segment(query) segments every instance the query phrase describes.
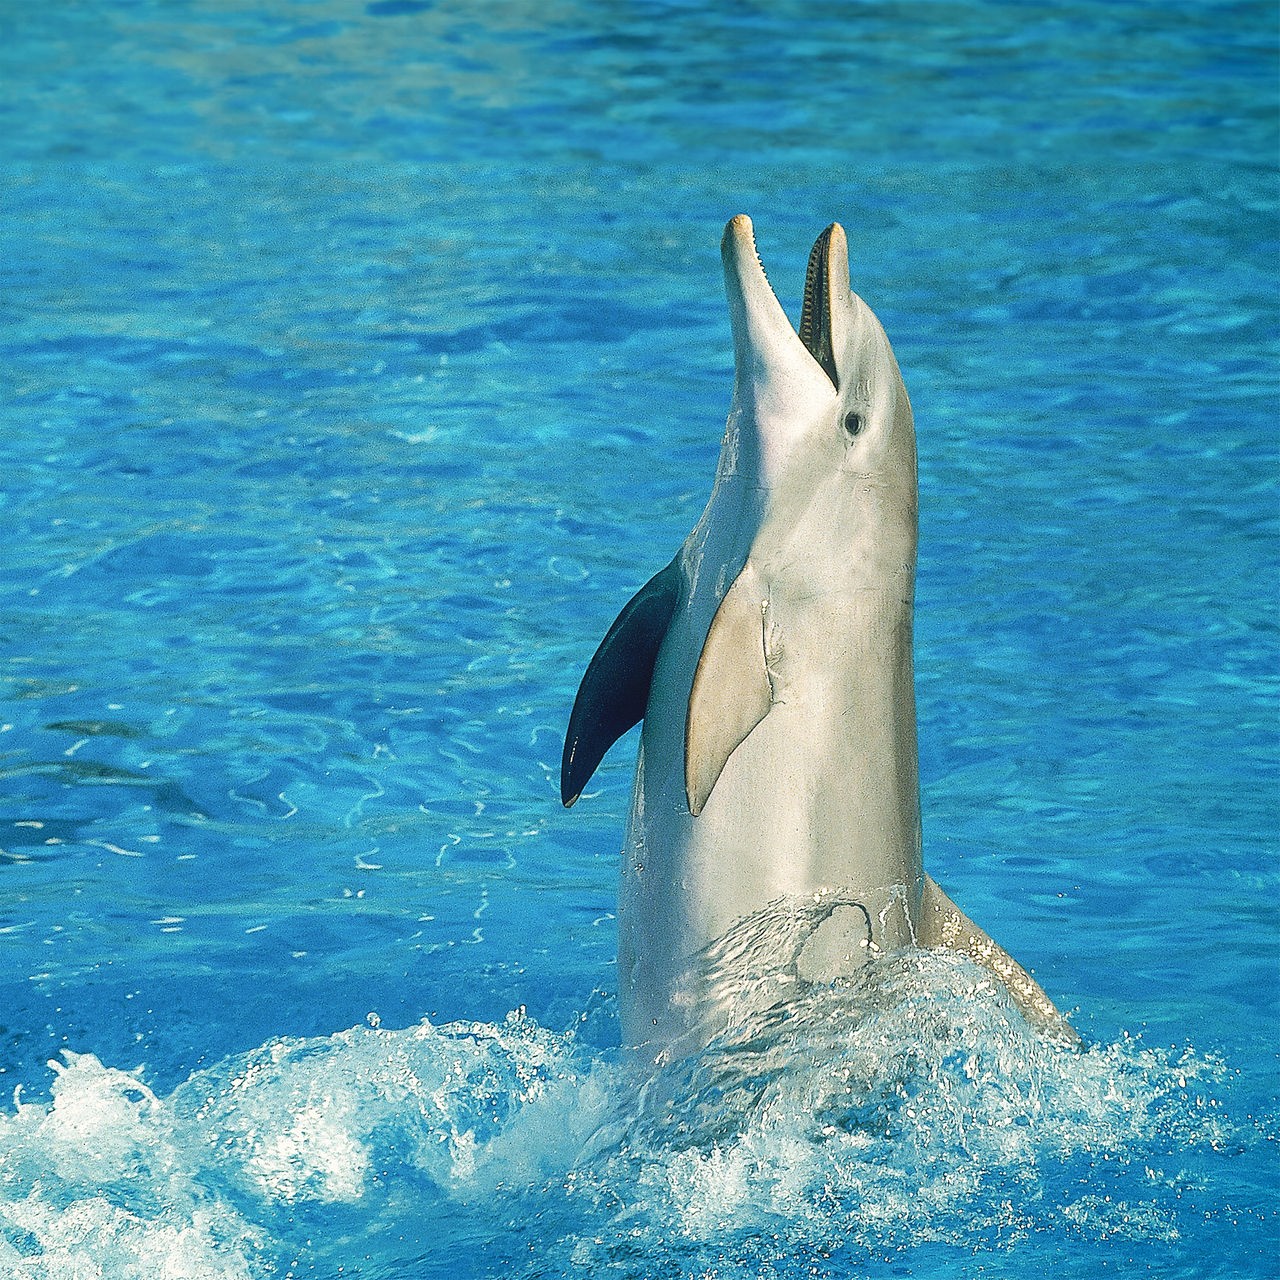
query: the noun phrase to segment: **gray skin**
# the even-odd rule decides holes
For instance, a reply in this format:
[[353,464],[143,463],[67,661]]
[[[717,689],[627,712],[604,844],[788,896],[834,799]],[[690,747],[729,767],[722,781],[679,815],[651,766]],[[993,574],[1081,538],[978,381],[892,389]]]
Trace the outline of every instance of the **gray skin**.
[[1078,1038],[1031,977],[956,908],[923,870],[912,654],[912,607],[917,534],[916,451],[912,411],[891,346],[871,309],[850,290],[846,238],[838,224],[823,232],[810,260],[800,336],[791,326],[761,268],[747,217],[730,221],[721,244],[735,346],[735,385],[715,482],[706,510],[673,561],[622,611],[584,677],[566,740],[562,790],[571,805],[608,745],[642,714],[644,721],[619,891],[619,984],[623,1040],[658,1062],[695,1049],[742,1018],[743,1004],[725,997],[726,983],[701,961],[746,921],[777,902],[829,904],[794,964],[800,977],[828,979],[850,972],[875,955],[908,945],[947,946],[995,972],[1032,1023],[1068,1043]]

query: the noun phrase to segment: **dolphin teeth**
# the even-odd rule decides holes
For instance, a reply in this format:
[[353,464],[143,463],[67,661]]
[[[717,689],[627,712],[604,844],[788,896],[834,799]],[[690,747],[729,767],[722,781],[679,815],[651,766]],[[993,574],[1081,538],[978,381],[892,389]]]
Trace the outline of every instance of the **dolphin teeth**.
[[754,236],[754,230],[753,226],[750,230],[749,238],[750,246],[756,262],[760,270],[771,290],[773,287],[769,280],[768,273]]
[[839,388],[838,369],[833,349],[830,298],[833,285],[829,277],[829,251],[835,224],[825,229],[813,246],[806,271],[799,336],[805,347],[825,372],[838,392]]
[[772,290],[773,287],[769,279],[767,270],[753,238],[752,245],[752,249],[755,259],[766,282]]

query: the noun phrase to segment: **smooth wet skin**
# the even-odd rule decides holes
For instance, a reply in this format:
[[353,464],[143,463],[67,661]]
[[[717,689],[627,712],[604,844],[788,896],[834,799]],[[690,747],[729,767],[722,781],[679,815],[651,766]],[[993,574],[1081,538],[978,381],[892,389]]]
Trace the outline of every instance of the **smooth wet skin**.
[[717,985],[697,958],[753,914],[779,900],[832,903],[798,958],[798,978],[830,978],[850,973],[876,955],[912,944],[949,947],[983,963],[1001,978],[1029,1019],[1068,1039],[1074,1034],[1030,977],[953,905],[923,871],[912,658],[912,609],[917,531],[916,451],[911,405],[887,337],[869,307],[849,289],[847,237],[837,224],[824,231],[810,257],[799,336],[776,299],[757,256],[749,218],[738,216],[726,227],[722,249],[735,352],[734,388],[715,483],[705,511],[674,560],[623,610],[584,676],[566,738],[561,794],[572,804],[607,747],[639,717],[638,685],[649,684],[619,896],[619,982],[624,1040],[659,1058],[697,1047],[736,1016],[717,1002]]

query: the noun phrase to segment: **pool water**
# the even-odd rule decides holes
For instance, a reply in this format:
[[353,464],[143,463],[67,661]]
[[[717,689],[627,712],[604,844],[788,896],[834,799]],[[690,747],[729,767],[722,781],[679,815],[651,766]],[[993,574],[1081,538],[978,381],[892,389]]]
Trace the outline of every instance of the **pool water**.
[[[3,682],[0,715],[0,1272],[21,1277],[918,1277],[1271,1276],[1280,1247],[1277,868],[1276,47],[1273,6],[1259,3],[770,3],[123,0],[0,13]],[[1071,1013],[1089,1048],[1074,1054],[1036,1038],[979,972],[942,955],[901,954],[854,982],[800,991],[742,1033],[645,1081],[617,1049],[614,897],[636,738],[618,744],[572,813],[557,802],[561,736],[581,671],[618,608],[675,550],[706,502],[733,364],[717,246],[725,219],[749,212],[771,281],[796,319],[807,248],[830,220],[848,229],[854,282],[892,338],[916,410],[922,492],[916,648],[926,867]]]

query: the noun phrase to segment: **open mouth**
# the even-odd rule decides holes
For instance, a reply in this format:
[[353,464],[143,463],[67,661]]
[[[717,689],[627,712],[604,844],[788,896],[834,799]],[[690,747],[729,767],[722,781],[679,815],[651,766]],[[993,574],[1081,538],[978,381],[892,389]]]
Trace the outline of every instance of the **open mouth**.
[[809,259],[804,288],[799,336],[806,349],[827,375],[835,388],[839,390],[838,377],[832,342],[832,328],[829,261],[829,248],[835,228],[834,223],[822,233],[814,244]]
[[735,341],[735,387],[752,401],[762,393],[792,404],[797,395],[813,396],[815,405],[839,392],[837,362],[844,339],[848,292],[847,246],[841,225],[833,222],[815,242],[808,263],[798,332],[770,285],[755,244],[751,219],[741,213],[727,223],[722,243],[727,297]]

